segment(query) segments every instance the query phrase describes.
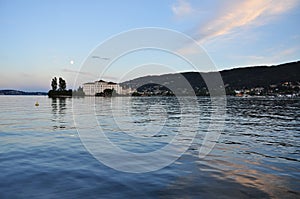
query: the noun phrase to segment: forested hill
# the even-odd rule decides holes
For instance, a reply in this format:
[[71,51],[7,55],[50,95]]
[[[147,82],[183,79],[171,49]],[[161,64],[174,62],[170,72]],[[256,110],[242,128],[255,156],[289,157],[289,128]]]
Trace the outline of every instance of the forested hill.
[[[256,66],[241,68],[235,68],[233,69],[220,71],[224,84],[227,88],[238,89],[246,88],[263,87],[267,87],[271,85],[278,85],[284,82],[300,82],[300,61],[295,62],[287,63],[274,66]],[[214,72],[207,73],[189,72],[185,72],[183,73],[171,74],[167,74],[155,76],[147,76],[138,78],[128,81],[122,83],[122,85],[129,86],[133,88],[143,87],[139,89],[144,89],[151,90],[151,86],[156,86],[149,84],[145,87],[145,83],[154,82],[158,82],[162,85],[168,86],[168,85],[176,83],[180,77],[184,76],[185,78],[195,90],[206,86],[200,74],[210,75]]]
[[221,71],[221,75],[225,84],[227,84],[232,87],[246,87],[250,88],[259,86],[264,87],[272,85],[280,84],[284,82],[293,82],[300,81],[300,61],[296,62],[287,63],[275,66],[261,66],[253,67],[239,68],[228,70]]

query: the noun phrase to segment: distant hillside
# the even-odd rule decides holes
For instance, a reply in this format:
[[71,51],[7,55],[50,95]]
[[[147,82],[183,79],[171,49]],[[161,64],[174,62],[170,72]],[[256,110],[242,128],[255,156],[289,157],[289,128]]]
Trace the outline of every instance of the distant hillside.
[[242,87],[255,87],[259,86],[263,87],[268,86],[272,84],[279,84],[283,82],[293,82],[300,81],[300,61],[296,62],[287,63],[275,66],[260,66],[254,67],[240,68],[228,70],[221,71],[221,75],[225,84],[227,84],[231,87],[239,88]]
[[[271,85],[278,85],[284,82],[300,82],[300,61],[293,62],[274,66],[257,66],[242,68],[238,68],[227,70],[220,71],[224,84],[226,88],[235,89],[241,89],[259,87],[267,87]],[[123,86],[128,86],[134,88],[139,90],[137,91],[152,91],[159,88],[162,89],[163,86],[170,87],[168,86],[176,83],[176,88],[181,89],[185,89],[180,87],[181,83],[178,83],[183,75],[195,91],[207,87],[201,75],[210,76],[213,72],[208,73],[186,72],[183,73],[161,75],[157,76],[147,76],[138,78],[128,81],[122,83]],[[164,86],[155,84],[151,84],[151,82],[157,83]]]
[[16,90],[5,89],[7,90],[0,90],[0,95],[47,95],[47,93],[45,92],[28,92]]

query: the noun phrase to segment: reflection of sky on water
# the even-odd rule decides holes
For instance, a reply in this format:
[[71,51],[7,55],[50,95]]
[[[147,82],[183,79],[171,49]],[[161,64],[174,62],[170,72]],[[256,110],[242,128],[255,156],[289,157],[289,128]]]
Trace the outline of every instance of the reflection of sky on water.
[[[244,99],[234,98],[228,100],[228,117],[224,131],[212,152],[202,160],[198,158],[197,143],[201,143],[202,135],[198,137],[186,153],[172,164],[158,171],[140,174],[123,173],[112,169],[97,161],[83,146],[78,136],[74,125],[72,107],[72,100],[76,100],[80,105],[80,113],[84,122],[89,123],[85,114],[91,98],[76,98],[62,100],[45,97],[0,97],[1,114],[0,127],[1,131],[0,158],[0,198],[38,198],[44,196],[64,198],[75,198],[79,196],[93,195],[97,198],[106,198],[114,196],[120,198],[143,198],[147,197],[156,198],[282,198],[297,198],[300,192],[299,183],[299,137],[300,129],[299,125],[300,105],[298,99],[275,100],[271,99]],[[205,132],[205,126],[209,118],[207,100],[200,98],[202,106],[201,111],[200,132]],[[176,131],[170,127],[178,120],[176,102],[163,106],[176,114],[169,118],[170,122],[167,129]],[[148,116],[138,113],[138,106],[144,106],[150,98],[135,99],[135,106],[130,114],[135,114],[137,122],[139,116]],[[119,135],[115,137],[117,143],[122,143],[128,148],[143,149],[139,142],[125,141]],[[107,115],[105,111],[107,107],[95,106],[98,117]],[[170,136],[164,131],[160,134],[166,136],[152,138],[158,141],[167,142]],[[109,103],[115,99],[96,98],[98,105],[105,101]],[[88,126],[90,131],[97,129],[97,123],[92,126]],[[102,117],[99,124],[106,124]],[[37,100],[41,106],[33,106]],[[108,123],[102,128],[111,128]],[[103,150],[106,146],[96,146]],[[158,111],[152,107],[150,111]],[[171,101],[161,99],[166,103]],[[122,159],[120,164],[127,161]],[[112,134],[116,135],[117,129]]]
[[[196,148],[192,146],[187,154],[179,159],[176,163],[182,172],[175,181],[168,185],[165,192],[174,191],[174,196],[182,195],[182,198],[188,194],[196,196],[201,196],[209,198],[222,195],[225,198],[269,198],[297,198],[300,190],[299,183],[299,148],[300,144],[299,135],[299,100],[265,99],[239,99],[236,98],[228,100],[228,116],[225,129],[213,151],[202,160],[197,160],[197,153]],[[179,166],[188,164],[189,168]],[[196,165],[189,164],[191,162],[196,162]]]
[[[222,159],[219,158],[221,157],[208,155],[211,160],[203,159],[205,160],[198,160],[197,153],[190,150],[191,154],[182,156],[175,164],[170,166],[170,169],[180,170],[175,179],[161,191],[162,198],[171,192],[174,197],[183,197],[188,196],[192,197],[211,198],[219,197],[226,198],[296,198],[299,193],[299,186],[295,177],[295,181],[291,181],[291,176],[283,176],[266,173],[248,167],[246,162],[242,159],[239,160],[234,160],[229,157]],[[257,167],[265,167],[257,163]],[[196,162],[196,164],[190,164],[190,162]],[[239,163],[234,163],[236,161]]]

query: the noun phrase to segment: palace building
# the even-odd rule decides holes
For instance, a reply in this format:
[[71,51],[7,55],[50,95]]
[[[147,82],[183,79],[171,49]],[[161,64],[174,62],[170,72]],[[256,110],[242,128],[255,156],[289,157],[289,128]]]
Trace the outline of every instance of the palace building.
[[98,93],[104,93],[102,92],[106,89],[112,89],[118,94],[123,95],[127,95],[132,93],[133,91],[130,89],[123,89],[119,84],[112,82],[108,82],[101,80],[97,81],[88,83],[84,83],[83,86],[83,90],[85,94],[85,95],[90,96],[94,96]]

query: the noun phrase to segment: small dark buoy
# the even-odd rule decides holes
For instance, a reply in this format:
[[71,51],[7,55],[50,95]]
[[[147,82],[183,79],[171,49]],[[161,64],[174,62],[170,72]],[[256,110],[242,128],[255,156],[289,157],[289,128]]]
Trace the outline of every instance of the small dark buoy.
[[37,102],[36,101],[35,106],[39,106],[39,103]]

